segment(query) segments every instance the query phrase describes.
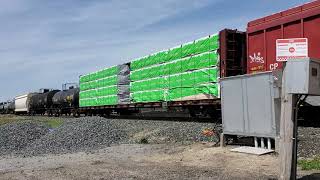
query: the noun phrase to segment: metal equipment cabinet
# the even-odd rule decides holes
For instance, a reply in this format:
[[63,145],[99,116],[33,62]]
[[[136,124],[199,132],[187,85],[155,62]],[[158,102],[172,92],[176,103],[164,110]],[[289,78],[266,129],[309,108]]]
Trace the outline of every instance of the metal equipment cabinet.
[[223,122],[223,133],[227,135],[235,135],[268,138],[276,138],[279,133],[280,100],[280,89],[281,79],[280,74],[269,72],[231,77],[221,79],[222,120]]

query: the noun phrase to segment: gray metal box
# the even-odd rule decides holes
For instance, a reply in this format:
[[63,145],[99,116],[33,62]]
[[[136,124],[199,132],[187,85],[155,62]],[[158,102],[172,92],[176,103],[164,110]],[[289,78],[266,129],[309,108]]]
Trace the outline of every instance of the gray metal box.
[[[260,137],[267,137],[274,138],[278,135],[279,131],[280,107],[281,107],[280,96],[281,75],[276,76],[271,72],[266,72],[264,73],[238,76],[221,79],[221,90],[222,110],[223,132],[224,134],[249,136]],[[277,72],[278,74],[282,73]]]
[[307,58],[303,59],[293,59],[287,62],[286,61],[286,66],[284,72],[285,77],[286,75],[286,83],[285,81],[286,88],[286,92],[292,94],[301,94],[320,95],[320,65],[319,61],[315,61],[310,59],[311,58]]

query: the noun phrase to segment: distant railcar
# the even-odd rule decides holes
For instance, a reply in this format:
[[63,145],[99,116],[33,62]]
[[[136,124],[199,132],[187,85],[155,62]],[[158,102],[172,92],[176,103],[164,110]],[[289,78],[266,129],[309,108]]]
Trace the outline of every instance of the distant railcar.
[[79,95],[80,89],[71,87],[70,89],[61,91],[56,93],[53,97],[52,99],[53,103],[53,113],[57,116],[64,114],[68,115],[73,114],[74,116],[78,116],[79,100]]
[[43,115],[46,114],[51,115],[52,113],[51,108],[53,107],[53,103],[52,99],[54,95],[60,91],[61,90],[45,90],[44,93],[40,93],[36,94],[30,98],[29,105],[29,114],[39,114]]
[[15,106],[14,110],[15,114],[28,114],[29,112],[30,107],[29,106],[30,102],[29,104],[31,97],[32,97],[38,93],[27,93],[29,94],[25,94],[20,96],[15,97],[14,102],[14,106]]
[[0,114],[6,114],[7,109],[8,105],[8,102],[1,102],[0,105]]
[[7,115],[8,114],[14,114],[15,110],[15,101],[14,100],[8,103]]

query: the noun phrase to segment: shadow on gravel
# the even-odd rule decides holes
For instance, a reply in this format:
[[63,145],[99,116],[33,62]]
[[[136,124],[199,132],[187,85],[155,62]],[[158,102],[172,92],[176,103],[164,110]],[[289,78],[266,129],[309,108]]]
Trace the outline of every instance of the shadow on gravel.
[[319,180],[320,178],[320,173],[313,173],[315,174],[308,175],[301,178],[298,180]]
[[309,120],[299,120],[298,122],[298,126],[303,127],[309,127],[320,128],[320,120],[313,120],[315,121]]
[[153,121],[151,120],[164,121],[168,121],[185,122],[191,122],[208,123],[221,123],[221,120],[217,120],[210,118],[202,118],[184,117],[161,117],[139,116],[107,116],[103,118],[112,119],[116,119],[133,120],[148,120]]

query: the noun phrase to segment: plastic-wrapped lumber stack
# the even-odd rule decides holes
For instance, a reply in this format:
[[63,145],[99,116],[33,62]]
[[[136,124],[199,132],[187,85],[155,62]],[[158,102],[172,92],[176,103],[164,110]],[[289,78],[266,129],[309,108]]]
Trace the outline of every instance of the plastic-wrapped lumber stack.
[[131,73],[130,78],[131,82],[130,87],[131,99],[134,103],[149,102],[174,101],[194,100],[207,99],[211,99],[219,96],[219,85],[217,84],[219,76],[219,68],[217,67],[219,63],[219,57],[217,51],[219,47],[219,39],[218,35],[212,35],[177,47],[135,60],[131,64]]
[[129,78],[130,71],[128,65],[120,65],[109,68],[104,69],[100,71],[94,72],[80,77],[80,107],[85,107],[100,106],[121,104],[130,102],[129,83],[130,83]]

